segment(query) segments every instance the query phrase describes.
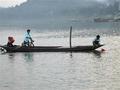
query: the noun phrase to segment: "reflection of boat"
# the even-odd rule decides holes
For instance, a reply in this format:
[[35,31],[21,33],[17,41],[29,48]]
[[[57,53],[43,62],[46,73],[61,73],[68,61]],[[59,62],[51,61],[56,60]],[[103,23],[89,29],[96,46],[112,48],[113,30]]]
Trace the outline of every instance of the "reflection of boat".
[[4,46],[0,46],[1,47],[7,51],[8,52],[85,52],[94,50],[104,45],[95,46],[89,45],[87,46],[78,46],[69,48],[69,47],[54,46],[41,46],[27,47],[20,46],[10,47]]

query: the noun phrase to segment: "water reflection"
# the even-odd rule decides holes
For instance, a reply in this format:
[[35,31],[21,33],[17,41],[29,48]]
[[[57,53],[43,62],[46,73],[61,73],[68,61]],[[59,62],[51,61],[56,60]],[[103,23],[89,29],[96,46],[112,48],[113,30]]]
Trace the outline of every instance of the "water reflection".
[[70,54],[70,58],[73,58],[73,55],[71,51]]
[[34,60],[33,55],[33,53],[24,53],[24,58],[26,61],[27,62],[32,62]]
[[[103,57],[100,55],[104,52],[101,51],[95,50],[91,52],[80,52],[79,53],[89,53],[89,54],[92,53],[95,57],[99,58]],[[69,55],[71,59],[73,58],[73,51],[72,53],[71,51]],[[78,53],[79,52],[77,52],[74,52],[74,53]]]
[[101,58],[101,56],[102,52],[100,51],[95,50],[91,53],[95,54],[93,55],[97,57],[97,58]]
[[8,53],[8,57],[10,60],[14,60],[15,56],[15,54],[13,53]]

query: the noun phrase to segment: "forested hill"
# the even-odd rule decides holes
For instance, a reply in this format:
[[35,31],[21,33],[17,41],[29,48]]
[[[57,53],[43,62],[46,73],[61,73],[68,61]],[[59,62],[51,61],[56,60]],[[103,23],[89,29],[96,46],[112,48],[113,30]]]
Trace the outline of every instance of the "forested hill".
[[83,20],[88,18],[89,17],[93,17],[100,14],[100,10],[101,10],[106,7],[105,5],[100,3],[96,1],[88,0],[27,0],[29,1],[25,3],[20,6],[18,6],[14,8],[3,9],[2,7],[0,10],[0,24],[12,24],[27,25],[36,24],[42,26],[46,25],[57,24],[65,22],[70,22],[72,20],[77,20],[75,19]]

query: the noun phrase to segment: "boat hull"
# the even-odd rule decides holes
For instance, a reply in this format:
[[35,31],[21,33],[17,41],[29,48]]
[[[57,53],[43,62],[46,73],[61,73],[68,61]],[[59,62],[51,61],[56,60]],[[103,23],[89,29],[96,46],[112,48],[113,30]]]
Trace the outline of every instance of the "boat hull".
[[78,46],[70,48],[68,47],[54,46],[41,46],[27,47],[17,46],[17,45],[14,47],[0,46],[3,48],[8,52],[86,52],[94,50],[102,46],[104,45],[95,46],[89,45],[91,46]]

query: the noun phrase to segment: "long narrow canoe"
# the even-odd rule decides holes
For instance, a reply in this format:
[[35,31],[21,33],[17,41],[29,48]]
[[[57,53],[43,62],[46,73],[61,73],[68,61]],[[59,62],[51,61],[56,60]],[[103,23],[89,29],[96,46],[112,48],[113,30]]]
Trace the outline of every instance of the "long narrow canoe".
[[94,46],[90,45],[86,46],[78,46],[70,48],[68,47],[54,46],[41,46],[27,47],[19,46],[17,45],[13,47],[1,46],[0,47],[8,52],[86,52],[91,51],[103,46],[104,45]]

